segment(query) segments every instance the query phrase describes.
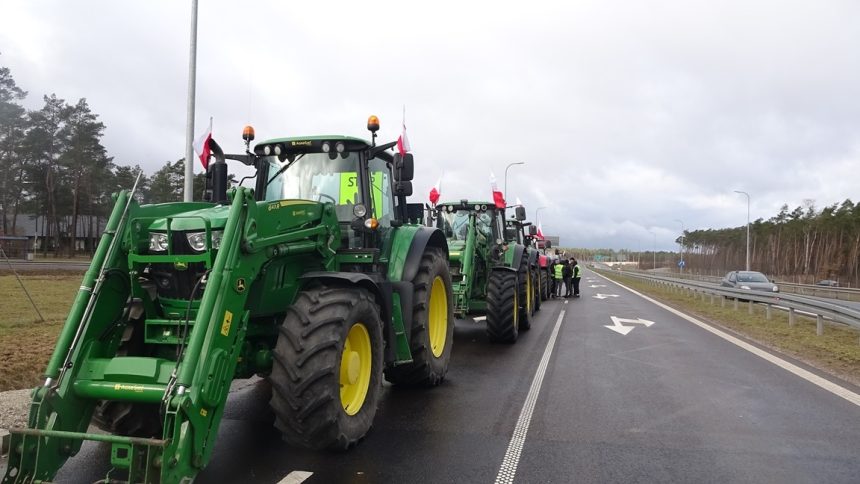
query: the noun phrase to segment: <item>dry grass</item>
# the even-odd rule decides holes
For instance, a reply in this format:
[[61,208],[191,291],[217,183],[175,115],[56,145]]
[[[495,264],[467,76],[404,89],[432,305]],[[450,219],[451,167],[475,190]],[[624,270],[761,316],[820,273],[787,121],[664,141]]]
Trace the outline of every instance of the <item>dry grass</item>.
[[0,362],[0,391],[32,387],[39,383],[48,360],[52,352],[57,337],[67,315],[81,281],[81,275],[22,275],[21,278],[46,321],[41,322],[14,276],[4,274],[0,279]]
[[840,324],[826,324],[824,334],[817,337],[815,319],[798,315],[795,326],[789,326],[787,312],[773,309],[771,319],[767,319],[764,305],[754,305],[753,315],[748,314],[748,303],[740,303],[737,311],[731,300],[727,300],[725,307],[721,307],[720,298],[716,297],[713,306],[708,295],[705,299],[691,297],[687,292],[676,292],[666,288],[649,284],[637,279],[613,273],[601,272],[606,276],[636,290],[702,319],[733,331],[753,341],[811,365],[852,383],[860,385],[860,331]]

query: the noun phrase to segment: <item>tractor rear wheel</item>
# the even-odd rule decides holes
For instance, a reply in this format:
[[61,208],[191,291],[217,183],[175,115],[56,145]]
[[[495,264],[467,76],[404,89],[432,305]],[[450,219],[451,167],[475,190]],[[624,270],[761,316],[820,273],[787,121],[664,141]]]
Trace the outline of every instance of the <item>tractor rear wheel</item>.
[[533,316],[535,309],[534,298],[535,292],[533,288],[534,281],[532,275],[528,262],[528,256],[524,252],[519,269],[519,300],[520,308],[519,325],[521,331],[526,331],[530,329]]
[[546,270],[542,268],[539,268],[540,279],[541,285],[541,299],[546,300],[550,299],[550,282],[548,274]]
[[377,409],[381,391],[383,358],[382,324],[377,303],[367,289],[321,286],[300,292],[295,302],[289,309],[281,327],[274,353],[274,364],[269,378],[273,389],[270,404],[276,416],[275,424],[286,442],[306,448],[344,450],[358,443],[371,428]]
[[518,279],[517,273],[507,270],[496,270],[491,273],[488,283],[486,324],[488,337],[491,341],[496,342],[515,343],[519,333],[519,302]]
[[542,284],[541,286],[542,281],[540,277],[540,268],[535,266],[532,270],[533,292],[533,297],[535,312],[539,311],[541,307],[543,288]]
[[454,322],[452,287],[446,256],[443,250],[436,248],[428,248],[424,254],[413,282],[414,290],[410,349],[413,359],[412,363],[390,367],[385,372],[386,379],[393,384],[435,386],[443,381],[448,369],[452,350]]

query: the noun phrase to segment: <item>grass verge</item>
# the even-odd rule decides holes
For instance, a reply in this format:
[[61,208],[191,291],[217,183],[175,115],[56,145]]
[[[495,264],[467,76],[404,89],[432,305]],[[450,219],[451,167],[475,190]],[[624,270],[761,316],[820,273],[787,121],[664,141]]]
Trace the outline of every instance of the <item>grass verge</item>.
[[31,275],[27,274],[20,277],[45,319],[41,322],[15,277],[11,275],[0,275],[0,359],[3,363],[0,367],[0,391],[34,387],[41,381],[43,372],[52,352],[58,335],[67,315],[81,281],[81,275]]
[[712,305],[710,296],[695,298],[684,292],[677,292],[661,286],[649,284],[639,279],[627,277],[616,273],[600,272],[609,278],[705,321],[732,331],[766,347],[796,359],[856,385],[860,385],[860,331],[840,324],[826,324],[824,334],[816,336],[816,319],[797,315],[795,326],[789,326],[787,312],[773,309],[771,319],[767,319],[765,306],[753,304],[753,314],[748,314],[748,303],[740,303],[736,311],[732,300],[727,300],[723,308],[719,297],[715,297]]

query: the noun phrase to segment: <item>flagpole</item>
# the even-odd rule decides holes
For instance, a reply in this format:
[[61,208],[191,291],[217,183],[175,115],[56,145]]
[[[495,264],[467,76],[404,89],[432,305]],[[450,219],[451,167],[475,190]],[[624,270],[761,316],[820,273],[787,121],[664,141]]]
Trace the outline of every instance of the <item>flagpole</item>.
[[189,67],[187,101],[186,144],[185,159],[184,202],[189,202],[193,201],[193,179],[194,175],[193,166],[194,155],[193,148],[195,113],[196,64],[197,34],[198,0],[192,0],[191,30],[190,39]]

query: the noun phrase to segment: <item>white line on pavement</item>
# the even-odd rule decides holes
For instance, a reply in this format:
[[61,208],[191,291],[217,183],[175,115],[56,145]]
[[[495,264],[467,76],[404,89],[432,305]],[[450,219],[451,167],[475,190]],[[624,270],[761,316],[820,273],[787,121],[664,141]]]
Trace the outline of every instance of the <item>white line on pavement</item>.
[[563,309],[559,315],[541,359],[520,414],[500,469],[495,480],[495,484],[509,484],[513,482],[534,409],[546,371],[565,312]]
[[300,484],[314,474],[312,472],[302,471],[292,471],[283,478],[278,484]]
[[756,347],[742,340],[684,313],[610,279],[606,279],[658,306],[744,349],[789,372],[838,396],[847,400],[860,407],[860,395],[817,375]]

